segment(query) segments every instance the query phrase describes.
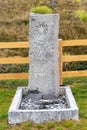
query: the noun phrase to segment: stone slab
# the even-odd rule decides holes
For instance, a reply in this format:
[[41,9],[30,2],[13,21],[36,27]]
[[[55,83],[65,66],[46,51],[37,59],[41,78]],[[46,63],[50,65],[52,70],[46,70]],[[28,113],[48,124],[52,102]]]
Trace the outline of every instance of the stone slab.
[[58,95],[59,91],[58,92],[59,85],[59,81],[60,77],[59,72],[59,62],[58,64],[59,59],[59,55],[58,46],[59,46],[58,42],[59,24],[59,14],[42,14],[30,13],[29,19],[30,23],[29,32],[29,41],[30,45],[29,54],[30,59],[29,72],[29,85],[28,85],[30,90],[37,90],[43,94],[49,94]]
[[31,92],[28,96],[30,99],[36,101],[42,98],[42,94],[40,93],[36,94],[32,93]]
[[60,89],[61,92],[65,92],[67,101],[68,103],[68,108],[64,109],[52,110],[48,109],[47,111],[46,109],[44,110],[45,109],[39,110],[19,110],[20,102],[21,102],[22,94],[26,92],[23,92],[27,90],[24,88],[18,88],[13,100],[9,110],[8,113],[8,123],[11,124],[15,124],[27,121],[30,121],[36,123],[43,123],[49,121],[59,121],[68,119],[77,120],[79,119],[78,110],[78,108],[76,104],[75,100],[69,87],[68,86],[66,87],[60,87],[61,91]]

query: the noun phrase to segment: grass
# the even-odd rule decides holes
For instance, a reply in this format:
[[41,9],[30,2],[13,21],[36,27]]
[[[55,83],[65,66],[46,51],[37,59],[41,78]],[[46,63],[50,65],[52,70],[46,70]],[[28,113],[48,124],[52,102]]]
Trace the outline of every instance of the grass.
[[79,3],[82,1],[80,0],[74,0]]
[[87,12],[84,10],[78,10],[76,13],[77,15],[80,19],[81,20],[85,22],[87,22]]
[[75,86],[77,87],[80,86],[87,86],[87,77],[71,77],[69,78],[64,78],[63,80],[63,84],[72,86],[76,87]]
[[[75,121],[69,120],[57,122],[55,123],[56,122],[51,122],[40,124],[35,124],[30,122],[26,122],[15,125],[9,125],[7,122],[7,113],[13,97],[14,97],[15,92],[17,87],[21,81],[17,81],[17,84],[15,83],[16,81],[14,81],[15,87],[10,88],[12,87],[5,88],[2,83],[2,87],[0,89],[0,130],[87,130],[87,85],[86,81],[87,83],[87,78],[85,77],[79,77],[81,78],[77,77],[79,78],[66,78],[63,80],[64,84],[71,86],[72,91],[76,100],[77,104],[79,108],[79,113],[80,117],[79,121]],[[10,85],[13,85],[13,82],[11,81],[9,81],[10,83]],[[24,85],[26,85],[26,81],[24,81]],[[7,81],[6,83],[8,83],[8,81]],[[5,81],[4,83],[5,85]]]
[[55,122],[49,122],[47,125],[47,127],[48,129],[55,128]]
[[44,14],[48,14],[52,13],[52,11],[49,7],[45,6],[38,6],[36,7],[31,9],[32,14],[33,13]]
[[7,88],[11,89],[16,88],[19,86],[27,86],[28,84],[28,80],[26,79],[24,80],[7,80],[9,81],[5,80],[0,80],[0,88]]

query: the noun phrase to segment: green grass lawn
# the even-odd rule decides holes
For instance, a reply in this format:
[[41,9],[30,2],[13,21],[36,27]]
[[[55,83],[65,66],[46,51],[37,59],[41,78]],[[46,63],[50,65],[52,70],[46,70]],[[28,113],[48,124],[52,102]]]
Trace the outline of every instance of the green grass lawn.
[[[18,82],[17,80],[17,84],[15,83],[13,84],[13,81],[1,82],[2,83],[2,87],[0,89],[0,130],[87,130],[87,79],[86,77],[82,78],[82,77],[80,78],[65,78],[64,80],[64,84],[69,85],[70,85],[75,98],[78,106],[79,108],[79,113],[80,117],[79,121],[75,121],[69,120],[57,122],[56,123],[54,122],[50,122],[42,124],[36,124],[28,122],[23,123],[15,125],[9,125],[7,120],[7,113],[11,103],[12,99],[14,96],[16,89],[19,83],[19,85],[21,85],[19,80]],[[22,82],[24,86],[27,84],[27,81]],[[9,87],[9,85],[14,85],[16,87]],[[6,87],[4,87],[4,86],[7,82],[8,86]]]

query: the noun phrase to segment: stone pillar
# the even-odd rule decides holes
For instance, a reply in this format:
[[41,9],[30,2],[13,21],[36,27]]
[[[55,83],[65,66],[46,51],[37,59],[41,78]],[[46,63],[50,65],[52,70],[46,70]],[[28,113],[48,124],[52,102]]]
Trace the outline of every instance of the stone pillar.
[[29,38],[30,48],[29,55],[30,59],[29,72],[29,89],[32,90],[37,90],[43,93],[44,94],[51,94],[58,95],[59,91],[59,71],[58,62],[59,58],[58,45],[58,36],[59,28],[58,24],[59,20],[59,15],[57,14],[36,14],[32,13],[31,12],[30,17]]

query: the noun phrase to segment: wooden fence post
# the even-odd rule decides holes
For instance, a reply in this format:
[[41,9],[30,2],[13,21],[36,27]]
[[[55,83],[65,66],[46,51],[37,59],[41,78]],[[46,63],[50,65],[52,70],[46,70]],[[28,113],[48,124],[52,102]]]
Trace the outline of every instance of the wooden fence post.
[[59,39],[59,66],[60,78],[60,85],[63,85],[62,80],[62,65],[63,67],[62,58],[62,39]]

